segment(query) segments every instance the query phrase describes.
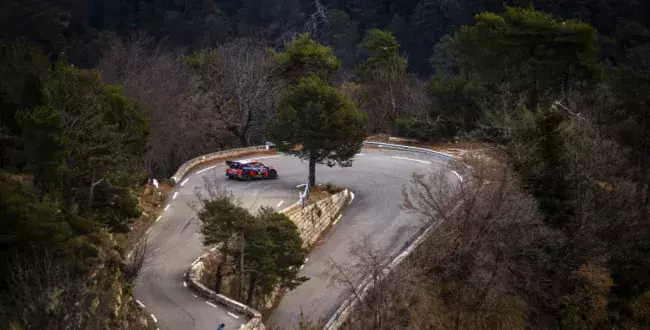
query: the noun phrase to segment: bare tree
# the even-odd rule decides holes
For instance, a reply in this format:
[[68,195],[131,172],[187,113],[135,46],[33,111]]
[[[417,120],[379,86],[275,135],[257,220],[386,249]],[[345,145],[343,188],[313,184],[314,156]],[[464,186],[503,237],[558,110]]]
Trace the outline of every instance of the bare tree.
[[114,40],[104,54],[98,68],[105,83],[122,85],[125,94],[140,101],[149,120],[149,132],[148,145],[145,161],[151,177],[169,177],[186,160],[199,155],[230,147],[233,143],[223,125],[223,120],[216,118],[200,104],[193,93],[194,87],[191,83],[190,72],[183,61],[182,50],[169,51],[141,32],[126,40]]
[[363,96],[360,108],[368,114],[369,120],[369,128],[371,132],[382,133],[394,133],[396,128],[396,121],[402,114],[401,102],[407,87],[410,83],[408,74],[403,67],[395,65],[391,65],[379,70],[375,70],[371,73],[372,78],[362,85]]
[[349,251],[352,261],[348,263],[343,263],[332,260],[328,261],[328,275],[331,285],[343,286],[351,298],[352,312],[346,324],[349,329],[376,329],[402,327],[402,319],[400,315],[405,306],[404,302],[410,299],[415,292],[411,290],[415,285],[415,278],[409,267],[402,264],[398,267],[390,269],[391,260],[386,252],[376,247],[368,235],[360,239],[355,240]]
[[127,287],[132,288],[135,283],[150,261],[155,250],[149,241],[147,237],[144,237],[134,245],[132,251],[127,256],[124,264],[122,268],[122,272],[126,288]]
[[411,186],[404,190],[406,209],[421,216],[426,222],[435,224],[436,228],[411,257],[417,268],[423,272],[428,280],[427,291],[433,304],[429,308],[430,313],[437,316],[430,321],[418,319],[429,327],[478,328],[502,327],[520,327],[524,325],[529,312],[537,306],[542,306],[556,295],[561,294],[546,275],[550,268],[544,250],[562,242],[562,238],[545,227],[538,212],[535,200],[521,190],[517,181],[507,167],[495,171],[488,166],[475,165],[472,179],[450,184],[444,171],[426,175],[414,175]]
[[429,96],[427,94],[427,82],[423,81],[407,72],[404,66],[396,65],[388,65],[373,70],[366,75],[364,84],[355,85],[348,83],[344,84],[343,89],[355,102],[361,111],[365,112],[369,118],[369,130],[373,133],[395,133],[397,129],[397,120],[404,117],[417,118],[426,120],[431,105]]
[[222,122],[225,129],[235,137],[241,146],[247,146],[254,142],[261,142],[265,132],[266,124],[274,115],[277,96],[282,87],[281,81],[277,78],[276,65],[269,53],[262,47],[250,40],[241,39],[222,45],[218,49],[198,53],[189,61],[194,71],[193,81],[199,89],[194,98],[209,113],[213,122]]
[[322,29],[322,25],[327,23],[327,10],[322,4],[320,0],[314,0],[311,4],[312,7],[314,7],[314,12],[310,15],[308,19],[304,25],[304,31],[309,34],[316,41],[320,35]]
[[63,260],[44,248],[32,247],[24,256],[14,258],[13,271],[9,277],[4,299],[9,305],[0,306],[0,314],[7,320],[17,320],[24,329],[100,329],[106,327],[106,321],[113,299],[113,284],[106,278],[102,278],[101,269],[91,274],[75,267],[74,260]]

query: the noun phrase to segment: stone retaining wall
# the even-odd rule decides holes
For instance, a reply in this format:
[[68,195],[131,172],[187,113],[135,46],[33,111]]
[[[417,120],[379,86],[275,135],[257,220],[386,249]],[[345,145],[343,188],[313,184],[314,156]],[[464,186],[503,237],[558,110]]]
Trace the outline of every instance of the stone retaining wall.
[[311,247],[328,227],[336,220],[339,215],[342,208],[349,199],[349,193],[347,189],[343,191],[323,200],[317,202],[304,208],[298,203],[288,207],[281,211],[291,219],[296,225],[303,241],[303,247]]
[[225,306],[227,308],[245,315],[251,319],[248,322],[240,327],[240,329],[249,330],[266,330],[262,322],[262,316],[258,311],[246,305],[220,294],[217,294],[198,281],[204,269],[204,265],[203,258],[210,254],[210,251],[197,259],[192,265],[186,277],[190,287],[206,298]]

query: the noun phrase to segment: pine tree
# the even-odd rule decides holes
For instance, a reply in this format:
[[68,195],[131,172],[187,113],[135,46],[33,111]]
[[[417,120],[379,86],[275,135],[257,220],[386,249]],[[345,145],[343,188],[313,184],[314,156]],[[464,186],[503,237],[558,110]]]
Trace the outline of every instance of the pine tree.
[[306,78],[302,78],[297,86],[293,86],[281,103],[278,110],[276,122],[272,128],[271,139],[276,143],[278,150],[309,161],[309,185],[315,185],[315,170],[316,164],[326,164],[331,167],[337,164],[341,166],[351,166],[353,157],[361,149],[365,131],[364,125],[365,119],[363,115],[358,112],[353,102],[345,98],[342,93],[319,78],[313,76]]

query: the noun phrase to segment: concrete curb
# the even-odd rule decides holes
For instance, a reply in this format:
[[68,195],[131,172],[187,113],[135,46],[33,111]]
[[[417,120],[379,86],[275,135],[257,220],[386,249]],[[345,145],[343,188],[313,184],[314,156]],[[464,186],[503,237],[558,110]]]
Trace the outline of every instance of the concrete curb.
[[198,258],[192,265],[187,273],[186,278],[191,288],[196,291],[204,297],[216,302],[224,306],[230,310],[243,314],[249,317],[250,319],[247,323],[241,326],[240,329],[255,330],[266,330],[262,322],[262,315],[256,310],[246,305],[220,294],[217,294],[199,282],[197,273],[204,267],[203,259],[211,252],[207,252]]

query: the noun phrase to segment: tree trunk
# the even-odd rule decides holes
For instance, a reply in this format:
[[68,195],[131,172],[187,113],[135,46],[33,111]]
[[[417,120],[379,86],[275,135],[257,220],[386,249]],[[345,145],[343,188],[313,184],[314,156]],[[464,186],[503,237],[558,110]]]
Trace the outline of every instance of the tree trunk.
[[244,132],[239,134],[238,133],[238,137],[240,141],[242,147],[248,147],[249,145],[248,141],[246,137],[246,133]]
[[240,286],[239,293],[240,299],[243,298],[244,294],[243,293],[245,280],[244,267],[244,245],[245,239],[243,231],[241,234],[240,251]]
[[251,275],[251,277],[248,290],[246,301],[246,305],[251,306],[251,305],[255,291],[255,287],[257,278],[257,274],[258,273],[254,272]]
[[87,201],[87,207],[86,214],[90,214],[92,209],[92,204],[94,196],[94,191],[96,186],[101,183],[108,180],[105,179],[101,179],[91,184]]
[[221,250],[221,259],[217,267],[216,274],[215,286],[214,289],[215,293],[220,293],[221,284],[223,279],[223,268],[225,264],[227,261],[227,251],[228,241],[225,241]]
[[315,185],[315,174],[316,158],[314,154],[313,156],[313,151],[309,159],[309,183],[310,187],[316,186]]
[[647,112],[647,110],[643,118],[644,130],[641,149],[640,154],[640,169],[637,192],[640,202],[642,219],[646,219],[648,211],[648,193],[650,186],[648,183],[648,141],[650,138],[650,124]]

